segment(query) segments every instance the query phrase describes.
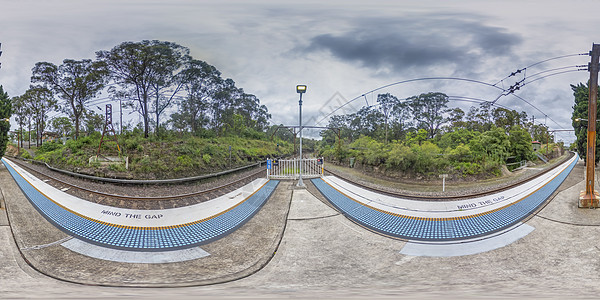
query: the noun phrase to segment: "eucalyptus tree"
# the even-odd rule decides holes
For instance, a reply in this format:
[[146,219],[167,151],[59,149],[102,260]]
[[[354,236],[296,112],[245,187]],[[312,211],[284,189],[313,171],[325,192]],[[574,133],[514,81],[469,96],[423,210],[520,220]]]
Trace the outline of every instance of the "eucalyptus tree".
[[210,122],[212,128],[218,136],[218,134],[223,128],[227,114],[227,110],[231,108],[232,104],[232,99],[234,99],[239,91],[235,86],[235,82],[229,78],[224,80],[221,80],[216,92],[212,98],[209,105],[209,109],[211,113],[211,118]]
[[[573,92],[574,100],[572,118],[572,125],[575,132],[576,140],[576,149],[580,157],[586,160],[587,144],[587,122],[582,120],[575,120],[578,119],[588,119],[588,113],[589,85],[587,84],[580,83],[576,85],[570,85]],[[600,159],[600,131],[596,131],[596,164]],[[539,132],[541,131],[532,124],[531,129],[531,133]],[[597,110],[597,114],[600,115],[600,110]],[[597,115],[597,120],[600,120],[600,119]],[[598,95],[600,95],[600,91],[598,91]],[[534,139],[539,138],[534,136]]]
[[395,105],[399,102],[398,98],[388,93],[384,94],[379,94],[377,97],[377,101],[379,104],[379,108],[380,110],[383,114],[385,122],[385,143],[389,142],[388,141],[388,121]]
[[465,112],[460,108],[456,107],[449,110],[448,123],[449,123],[447,131],[450,132],[459,129],[463,128],[467,128],[467,122],[464,121]]
[[32,86],[24,93],[23,97],[34,121],[36,132],[36,145],[41,145],[43,133],[46,127],[47,119],[47,114],[57,108],[57,102],[54,98],[52,91],[47,88],[39,86]]
[[393,105],[391,115],[392,118],[390,126],[392,130],[392,139],[399,139],[403,138],[408,130],[412,125],[412,120],[408,102],[399,100]]
[[520,113],[515,110],[509,110],[501,107],[497,107],[492,110],[491,114],[494,120],[496,126],[504,129],[507,133],[510,132],[511,128],[516,125],[519,126],[523,125],[527,120],[527,115],[524,111]]
[[167,42],[159,42],[152,47],[155,56],[155,60],[161,62],[160,72],[156,72],[156,77],[152,82],[152,93],[155,101],[151,101],[156,119],[156,135],[160,126],[160,117],[166,109],[170,107],[174,102],[175,97],[181,90],[185,83],[186,75],[184,72],[187,62],[191,60],[188,48],[181,46],[175,43]]
[[[104,50],[96,52],[97,58],[108,66],[113,80],[125,90],[133,90],[133,101],[143,120],[144,126],[144,136],[148,138],[149,134],[151,101],[154,100],[154,111],[156,115],[158,127],[160,115],[171,103],[181,87],[179,72],[182,65],[189,57],[189,49],[174,43],[155,40],[144,40],[140,42],[124,42],[114,47],[109,51]],[[167,96],[162,93],[168,90],[169,92]]]
[[65,59],[61,65],[57,66],[48,62],[38,62],[32,70],[33,75],[31,79],[33,83],[40,83],[53,91],[59,98],[63,100],[62,109],[66,113],[74,120],[75,134],[75,140],[79,135],[80,124],[86,108],[86,104],[92,99],[104,88],[108,73],[104,63],[100,62],[94,62],[89,59],[77,60],[69,59]]
[[382,113],[371,106],[367,106],[362,108],[357,112],[350,115],[350,119],[349,126],[353,133],[354,134],[353,139],[357,139],[361,135],[369,136],[373,138],[381,138],[381,125],[384,121],[384,117]]
[[103,129],[105,124],[105,116],[102,114],[98,114],[96,113],[92,110],[88,110],[85,114],[85,128],[87,132],[88,136],[89,135],[94,132],[102,132]]
[[18,125],[19,125],[19,130],[17,139],[18,145],[23,148],[23,129],[25,125],[27,125],[31,115],[26,100],[23,96],[16,96],[11,99],[12,105],[12,110]]
[[243,122],[245,127],[255,129],[261,131],[265,130],[268,124],[268,121],[271,117],[266,106],[260,104],[260,100],[254,95],[246,93],[240,88],[238,96],[234,100],[234,105],[233,110],[234,114],[239,115],[243,117]]
[[0,157],[4,156],[8,142],[8,132],[10,128],[10,124],[7,120],[11,117],[12,111],[12,103],[10,98],[8,94],[4,91],[2,86],[0,86]]
[[184,84],[183,89],[187,92],[187,96],[179,102],[180,112],[175,115],[178,123],[186,123],[193,133],[197,133],[201,127],[203,127],[209,122],[208,111],[211,102],[215,95],[219,90],[222,80],[220,76],[221,74],[215,67],[203,61],[197,60],[191,60],[188,64],[186,68],[182,73],[181,77]]
[[66,117],[58,117],[53,119],[52,118],[51,125],[52,127],[60,136],[65,137],[70,135],[72,131],[73,127],[71,121]]
[[442,124],[446,122],[444,115],[448,111],[447,104],[449,101],[448,96],[442,93],[436,92],[431,92],[429,93],[421,94],[417,96],[413,96],[407,99],[407,101],[414,119],[417,123],[417,126],[427,130],[429,139],[434,137],[438,132]]

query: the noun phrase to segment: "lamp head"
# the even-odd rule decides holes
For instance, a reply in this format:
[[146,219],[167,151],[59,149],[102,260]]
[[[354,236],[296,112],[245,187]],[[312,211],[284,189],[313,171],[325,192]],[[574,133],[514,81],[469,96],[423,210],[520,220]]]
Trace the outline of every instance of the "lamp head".
[[296,87],[297,93],[300,93],[301,94],[306,92],[307,88],[307,86],[305,85],[297,85]]

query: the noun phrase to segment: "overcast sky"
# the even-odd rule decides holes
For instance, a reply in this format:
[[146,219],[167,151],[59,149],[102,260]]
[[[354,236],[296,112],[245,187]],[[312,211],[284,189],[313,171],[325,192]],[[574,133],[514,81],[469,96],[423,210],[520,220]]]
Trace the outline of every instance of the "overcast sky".
[[[108,50],[124,41],[159,40],[174,42],[189,48],[193,57],[218,67],[225,78],[231,78],[248,93],[254,94],[268,107],[273,123],[290,125],[298,123],[298,96],[295,91],[296,84],[308,84],[303,104],[304,125],[313,125],[346,101],[360,97],[339,111],[349,113],[364,105],[374,103],[378,93],[390,92],[400,99],[431,91],[442,92],[451,96],[495,100],[509,86],[525,78],[525,82],[560,71],[575,70],[574,65],[587,65],[589,57],[585,55],[562,58],[531,66],[539,61],[565,55],[588,53],[594,41],[600,43],[600,1],[426,1],[245,1],[187,1],[183,0],[155,1],[104,0],[100,1],[72,0],[0,0],[0,40],[2,47],[0,82],[11,97],[23,94],[30,84],[31,69],[37,61],[46,61],[59,64],[65,59],[95,58],[95,51]],[[527,113],[552,129],[571,128],[573,96],[569,85],[588,81],[589,73],[582,71],[553,76],[530,83],[515,93],[523,99],[511,95],[499,98],[497,103]],[[469,81],[447,80],[423,80],[394,85],[380,90],[375,89],[392,83],[429,77],[458,77],[490,84],[498,83],[495,87]],[[512,72],[528,66],[527,71],[497,83]],[[572,133],[557,134],[557,138],[569,142],[573,141]],[[468,110],[469,103],[454,101],[449,104]],[[327,126],[327,120],[317,125]]]

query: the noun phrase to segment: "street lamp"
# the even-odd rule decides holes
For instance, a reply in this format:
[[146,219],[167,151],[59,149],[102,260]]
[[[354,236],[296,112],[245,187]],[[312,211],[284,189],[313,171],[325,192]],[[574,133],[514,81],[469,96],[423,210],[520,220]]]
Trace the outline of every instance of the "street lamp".
[[[576,122],[584,121],[587,122],[588,120],[589,119],[577,118],[573,120]],[[600,120],[596,120],[596,122],[600,122]]]
[[308,86],[304,85],[297,85],[296,87],[296,91],[300,94],[299,105],[299,124],[300,140],[299,149],[300,161],[299,176],[299,180],[297,186],[299,187],[303,187],[305,186],[302,179],[302,162],[303,164],[302,157],[302,94],[306,92]]

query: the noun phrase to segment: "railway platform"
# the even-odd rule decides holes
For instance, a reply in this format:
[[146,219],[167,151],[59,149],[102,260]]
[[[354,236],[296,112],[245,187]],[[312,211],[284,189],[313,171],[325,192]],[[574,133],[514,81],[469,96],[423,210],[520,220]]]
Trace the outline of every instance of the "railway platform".
[[[0,226],[0,240],[5,247],[0,248],[1,290],[3,297],[54,298],[161,298],[170,297],[202,299],[217,298],[336,298],[376,298],[402,295],[406,298],[437,298],[444,297],[479,298],[483,295],[507,298],[538,297],[595,297],[599,291],[596,283],[600,276],[596,269],[599,264],[597,237],[600,233],[599,210],[579,210],[573,197],[583,186],[582,166],[578,164],[561,185],[549,204],[524,223],[536,229],[517,241],[498,249],[465,256],[427,257],[401,253],[410,242],[385,237],[367,230],[330,207],[314,189],[295,190],[292,182],[282,182],[260,212],[241,228],[220,240],[201,246],[211,255],[198,259],[184,262],[150,264],[122,263],[89,257],[72,251],[55,242],[69,237],[41,217],[20,191],[5,168],[0,164],[0,189],[6,201],[11,226]],[[176,289],[155,289],[159,286],[180,287]],[[132,289],[127,286],[148,287]]]

